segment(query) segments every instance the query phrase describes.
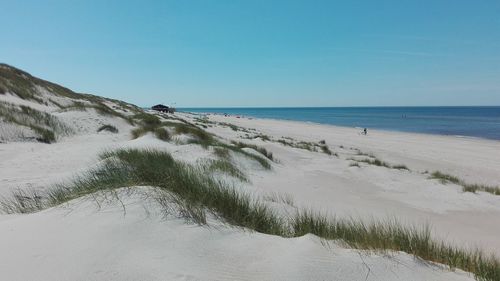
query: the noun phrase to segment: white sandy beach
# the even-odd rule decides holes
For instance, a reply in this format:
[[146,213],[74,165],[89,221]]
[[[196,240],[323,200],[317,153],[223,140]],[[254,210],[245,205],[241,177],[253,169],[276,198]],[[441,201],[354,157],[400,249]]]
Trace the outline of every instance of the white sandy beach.
[[[176,217],[165,217],[159,214],[152,201],[141,195],[148,192],[148,188],[138,188],[133,192],[120,191],[120,203],[113,199],[97,205],[92,199],[77,199],[61,206],[31,214],[0,215],[0,262],[3,268],[0,277],[6,280],[398,280],[473,280],[472,275],[459,271],[451,272],[439,266],[422,262],[405,253],[372,253],[345,248],[332,242],[326,243],[313,235],[291,239],[256,233],[225,225],[211,217],[208,226],[191,225]],[[459,176],[471,183],[495,184],[500,181],[500,142],[475,139],[401,133],[370,130],[368,136],[360,135],[358,129],[297,122],[229,117],[210,115],[209,121],[230,123],[273,138],[289,137],[296,140],[315,142],[324,140],[338,157],[291,147],[260,139],[242,139],[246,133],[218,124],[206,129],[227,141],[234,140],[257,144],[271,151],[277,160],[269,172],[242,160],[239,164],[250,178],[250,183],[237,183],[237,188],[268,200],[273,207],[289,211],[298,208],[305,208],[339,217],[351,217],[368,221],[394,219],[415,226],[431,225],[435,237],[465,247],[477,247],[500,255],[500,197],[487,193],[464,193],[459,186],[429,179],[423,172],[438,170]],[[211,152],[197,145],[160,141],[150,134],[131,141],[129,130],[133,127],[120,120],[107,118],[91,111],[60,113],[60,117],[79,128],[78,133],[51,144],[28,142],[9,142],[0,144],[0,195],[7,196],[15,189],[45,189],[99,164],[98,153],[121,147],[152,148],[168,151],[177,159],[191,164],[211,156]],[[406,165],[411,171],[391,169],[363,164],[359,167],[350,167],[350,157],[356,157],[356,148],[391,163]],[[120,134],[94,133],[97,125],[111,123],[120,128]],[[275,193],[293,198],[293,206],[272,199]],[[177,117],[193,122],[197,116],[184,113],[175,113]]]
[[500,0],[491,1],[175,1],[0,1],[1,14],[0,73],[0,281],[500,281]]
[[[462,188],[453,184],[442,185],[439,181],[428,179],[429,175],[423,172],[441,171],[463,178],[466,182],[492,185],[497,186],[500,180],[500,142],[483,139],[370,130],[366,136],[360,134],[360,129],[308,123],[265,119],[226,117],[219,115],[210,115],[210,119],[230,123],[249,128],[255,128],[262,133],[279,138],[283,136],[306,141],[318,142],[323,139],[335,151],[339,154],[338,158],[297,149],[290,149],[279,144],[259,141],[255,142],[274,152],[282,165],[277,165],[274,173],[256,178],[254,187],[262,192],[270,190],[292,194],[296,201],[308,206],[337,215],[370,218],[395,218],[413,224],[429,223],[439,237],[463,245],[488,249],[500,255],[500,197],[484,192],[472,193],[462,192]],[[349,167],[347,158],[352,157],[357,153],[350,148],[360,149],[392,164],[405,164],[411,171],[389,169],[375,166]],[[216,133],[232,139],[239,134],[227,129],[212,129]]]

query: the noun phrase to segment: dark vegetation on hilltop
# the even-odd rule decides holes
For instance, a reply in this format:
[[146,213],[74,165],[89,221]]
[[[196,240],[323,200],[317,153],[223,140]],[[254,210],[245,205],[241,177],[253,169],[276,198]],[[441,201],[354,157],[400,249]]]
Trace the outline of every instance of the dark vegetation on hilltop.
[[[115,117],[123,119],[133,126],[133,119],[123,113],[136,114],[141,113],[142,109],[134,105],[118,100],[110,99],[88,94],[76,93],[69,89],[59,85],[33,76],[26,72],[6,64],[0,63],[0,95],[8,93],[16,96],[22,99],[43,105],[59,108],[59,111],[78,110],[85,111],[89,109],[95,110],[98,114]],[[51,143],[57,140],[61,136],[67,135],[71,133],[71,129],[51,113],[42,111],[28,106],[21,106],[4,102],[0,102],[0,121],[30,128],[37,135],[36,140],[47,143]],[[65,104],[61,104],[61,98],[66,98]],[[72,102],[68,106],[68,101]],[[43,94],[45,90],[47,94]]]
[[97,106],[102,106],[104,101],[110,101],[120,105],[121,109],[125,111],[138,112],[142,111],[139,107],[119,100],[100,97],[95,95],[87,94],[77,93],[65,87],[33,76],[27,72],[6,64],[0,62],[0,94],[10,93],[16,95],[22,99],[35,101],[36,103],[48,105],[50,103],[60,108],[65,108],[61,105],[52,99],[45,100],[41,97],[37,87],[41,87],[45,89],[56,96],[91,102]]

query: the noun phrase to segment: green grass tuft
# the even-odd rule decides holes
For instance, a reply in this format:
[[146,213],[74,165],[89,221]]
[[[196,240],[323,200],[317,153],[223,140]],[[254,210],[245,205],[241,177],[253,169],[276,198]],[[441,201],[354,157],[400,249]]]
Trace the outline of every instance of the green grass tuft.
[[438,179],[441,183],[445,184],[450,182],[458,185],[462,186],[464,192],[468,192],[477,193],[477,191],[481,191],[490,193],[494,195],[500,195],[500,187],[496,186],[490,186],[478,184],[473,184],[467,183],[463,180],[455,176],[443,173],[439,171],[436,171],[431,174],[430,179]]
[[131,132],[133,140],[134,139],[138,138],[150,132],[154,134],[158,139],[165,141],[169,141],[171,138],[170,133],[166,129],[162,127],[163,125],[161,121],[157,116],[142,112],[144,113],[136,114],[132,119],[139,123],[139,127],[134,129]]
[[270,163],[266,160],[266,158],[260,156],[252,153],[250,153],[237,146],[224,144],[225,143],[218,143],[219,146],[243,155],[248,158],[254,160],[260,164],[264,169],[269,170],[272,168]]
[[207,172],[220,172],[231,176],[245,182],[248,182],[248,179],[244,173],[240,170],[231,162],[227,160],[225,160],[219,159],[215,160],[212,159],[207,161],[207,163],[204,167]]
[[223,147],[214,147],[214,154],[219,158],[225,160],[229,160],[230,158],[230,154],[228,149]]
[[103,125],[97,129],[97,132],[106,131],[113,133],[118,133],[119,131],[116,127],[112,125],[106,124],[107,125]]
[[[227,186],[206,173],[206,167],[195,167],[176,161],[168,153],[154,150],[121,149],[117,151],[102,153],[103,165],[77,177],[72,182],[58,185],[41,193],[29,194],[24,193],[10,201],[3,201],[0,205],[5,212],[31,212],[60,204],[99,191],[112,191],[119,188],[137,186],[153,186],[159,190],[157,198],[166,213],[170,203],[174,201],[179,205],[183,217],[201,224],[206,223],[206,213],[211,213],[229,224],[242,227],[262,233],[287,237],[297,237],[311,233],[324,239],[340,241],[352,248],[381,251],[402,251],[423,259],[447,265],[452,269],[457,268],[473,273],[478,280],[500,280],[500,263],[494,256],[487,256],[479,251],[468,251],[431,239],[430,228],[406,227],[395,221],[366,223],[349,219],[330,218],[318,213],[306,210],[299,210],[288,218],[278,215],[261,201]],[[227,172],[230,168],[223,166],[222,170]]]
[[447,174],[441,173],[440,171],[436,171],[432,173],[430,177],[432,179],[438,179],[441,183],[445,184],[449,182],[454,183],[460,185],[461,181],[460,179],[454,176]]
[[273,153],[269,151],[262,147],[256,146],[258,145],[244,143],[242,142],[232,141],[231,143],[237,147],[240,148],[250,148],[258,152],[270,160],[273,161]]
[[[405,170],[410,171],[410,169],[405,165],[400,164],[394,165],[392,165],[386,162],[381,160],[370,154],[369,158],[360,159],[354,158],[348,158],[347,160],[355,161],[356,162],[361,163],[365,163],[371,165],[382,167],[385,167],[390,169]],[[359,155],[365,155],[366,157],[366,154],[356,154]]]
[[73,130],[57,118],[48,113],[37,110],[27,106],[19,106],[5,102],[0,102],[0,119],[6,122],[11,123],[30,128],[37,134],[36,139],[38,141],[46,143],[51,143],[56,141],[58,137],[70,135],[73,131]]
[[169,132],[164,128],[156,128],[154,131],[155,136],[159,139],[165,141],[169,141],[171,138]]

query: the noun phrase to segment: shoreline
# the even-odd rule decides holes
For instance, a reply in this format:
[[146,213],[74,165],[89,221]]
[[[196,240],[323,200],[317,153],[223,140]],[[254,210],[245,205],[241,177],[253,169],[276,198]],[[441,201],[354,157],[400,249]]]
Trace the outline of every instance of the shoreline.
[[[429,179],[430,173],[437,171],[456,176],[468,183],[497,186],[500,182],[500,142],[476,138],[469,138],[375,130],[368,131],[368,135],[360,135],[358,129],[296,121],[256,118],[251,119],[220,115],[209,115],[209,121],[225,122],[246,128],[251,128],[274,138],[289,137],[298,141],[315,142],[325,140],[333,152],[338,153],[337,157],[295,149],[291,150],[279,143],[253,139],[243,139],[242,141],[262,146],[272,152],[284,167],[277,167],[274,175],[259,177],[254,182],[256,192],[274,191],[291,194],[307,208],[312,208],[346,217],[386,219],[395,216],[411,224],[421,225],[423,221],[431,225],[437,237],[449,242],[466,245],[471,248],[478,247],[500,254],[500,242],[496,237],[500,230],[500,225],[492,226],[500,214],[500,196],[482,192],[475,193],[463,192],[461,186]],[[390,164],[407,166],[410,171],[403,171],[363,164],[360,168],[349,166],[349,159],[356,156],[356,150]],[[229,139],[240,139],[245,133],[218,126],[206,130]]]
[[[483,192],[464,193],[458,185],[443,184],[422,173],[424,167],[449,172],[461,176],[472,182],[482,179],[488,179],[495,183],[499,181],[497,156],[500,144],[487,144],[480,140],[465,140],[443,136],[411,135],[396,132],[372,131],[366,136],[358,135],[358,129],[296,121],[228,117],[210,114],[204,130],[228,145],[238,141],[249,145],[244,148],[247,154],[238,154],[230,150],[226,158],[250,181],[229,181],[238,190],[263,203],[278,214],[292,214],[299,210],[310,210],[330,217],[352,219],[359,222],[386,222],[394,219],[404,227],[422,229],[430,225],[432,238],[466,250],[481,249],[487,254],[500,254],[500,244],[497,238],[500,225],[494,223],[500,214],[500,197]],[[12,188],[46,188],[73,174],[77,174],[100,163],[99,154],[106,148],[156,149],[170,154],[178,161],[194,165],[208,159],[222,159],[216,153],[217,144],[203,148],[200,144],[188,142],[193,137],[188,134],[177,135],[176,130],[169,130],[173,138],[164,142],[149,132],[132,140],[128,129],[135,128],[127,125],[119,134],[95,133],[73,136],[55,144],[28,143],[8,143],[5,150],[0,150],[1,155],[5,156],[0,174]],[[144,196],[128,201],[127,191],[122,196],[113,206],[113,212],[100,212],[102,202],[95,206],[95,196],[68,202],[68,207],[72,209],[81,206],[77,216],[88,218],[82,226],[77,217],[58,207],[32,214],[0,218],[0,230],[21,226],[27,234],[39,226],[41,219],[50,220],[50,227],[42,234],[44,242],[57,243],[57,239],[50,240],[50,233],[71,233],[77,237],[77,241],[92,241],[97,237],[115,239],[111,234],[122,226],[115,222],[127,220],[128,227],[135,228],[138,224],[150,227],[152,233],[161,237],[170,229],[185,229],[186,240],[172,236],[169,240],[183,245],[172,257],[201,253],[190,243],[205,229],[185,225],[183,221],[171,219],[164,223],[143,218],[155,210],[143,211]],[[283,242],[283,251],[292,251],[291,255],[302,256],[293,252],[295,240],[304,242],[304,251],[312,251],[310,257],[332,255],[323,246],[315,248],[311,242],[320,241],[321,237],[309,234],[295,238],[286,238],[265,234],[254,233],[241,243],[255,245],[257,239],[261,239],[266,245],[275,246],[278,240]],[[221,238],[221,231],[208,231],[204,239],[212,241],[222,239],[230,248],[204,241],[202,252],[214,249],[223,256],[230,252],[240,232],[231,228],[226,230],[225,238]],[[25,235],[19,232],[13,232],[10,243],[22,250],[14,258],[5,256],[5,262],[34,266],[35,259],[24,259],[30,248],[24,243]],[[364,158],[371,155],[389,163],[407,165],[408,170],[379,167],[360,162],[358,167],[350,166],[353,157]],[[325,143],[333,153],[287,146],[275,141],[283,137],[299,142]],[[199,116],[186,113],[165,116],[165,124],[198,124]],[[252,149],[252,145],[273,154],[268,169],[244,155],[263,153]],[[364,260],[357,260],[359,250],[339,247],[336,251],[343,258],[348,257],[347,253],[354,253],[346,264],[363,264]],[[377,263],[384,268],[391,262],[373,254],[372,266]],[[457,272],[443,271],[441,280],[458,280]],[[91,248],[105,256],[114,251],[113,247]],[[424,269],[418,269],[418,273],[407,274],[429,281]],[[338,260],[331,260],[319,269],[340,267]],[[259,138],[246,138],[245,134],[270,136],[269,142]],[[83,229],[92,229],[91,239],[78,235]],[[398,257],[412,262],[415,257],[395,251]],[[135,241],[136,235],[122,236],[124,242]],[[359,270],[354,270],[348,279],[359,279]],[[252,258],[242,252],[234,255],[243,259]],[[150,248],[137,244],[136,249],[147,252]],[[382,268],[379,272],[387,281],[391,279]],[[154,259],[146,255],[142,266]],[[280,270],[265,275],[274,274],[283,280]],[[317,274],[312,274],[308,280],[320,280]],[[482,166],[489,164],[492,169],[486,173]],[[168,251],[170,244],[163,243],[162,251]],[[103,224],[105,219],[108,227],[103,229],[95,225]],[[208,217],[211,225],[219,225],[217,221]],[[290,260],[282,260],[284,266],[291,266]],[[199,274],[203,276],[209,270],[201,270]],[[327,271],[324,279],[335,272]],[[228,180],[227,175],[222,175],[221,180]],[[394,266],[400,273],[403,267]],[[167,117],[182,119],[185,123]],[[51,247],[42,251],[51,253]],[[411,264],[412,272],[418,268]],[[61,257],[71,252],[61,252]],[[50,180],[40,183],[41,178]],[[65,222],[73,224],[69,228]]]
[[[176,113],[181,113],[197,115],[205,116],[208,115],[214,115],[224,117],[241,118],[249,120],[267,120],[281,122],[288,122],[331,127],[339,129],[355,129],[361,132],[365,127],[349,126],[345,126],[327,123],[323,123],[311,121],[307,121],[288,119],[257,117],[246,115],[227,114],[227,116],[223,113],[205,112],[180,111]],[[473,140],[489,142],[496,143],[500,144],[500,139],[496,139],[481,137],[462,135],[457,135],[437,134],[421,132],[412,132],[400,130],[396,130],[372,128],[367,127],[368,131],[368,135],[371,132],[378,132],[390,134],[392,133],[422,136],[438,137],[442,137],[454,139]]]

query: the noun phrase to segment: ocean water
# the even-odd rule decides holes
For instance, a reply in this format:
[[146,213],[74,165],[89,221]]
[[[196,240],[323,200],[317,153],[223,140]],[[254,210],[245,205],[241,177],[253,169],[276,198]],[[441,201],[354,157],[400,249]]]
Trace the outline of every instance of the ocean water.
[[250,117],[280,119],[287,120],[304,121],[350,127],[358,127],[370,129],[378,129],[398,131],[445,135],[476,137],[496,140],[500,140],[500,106],[478,106],[476,107],[331,107],[299,108],[182,108],[178,111],[205,113],[223,113]]

